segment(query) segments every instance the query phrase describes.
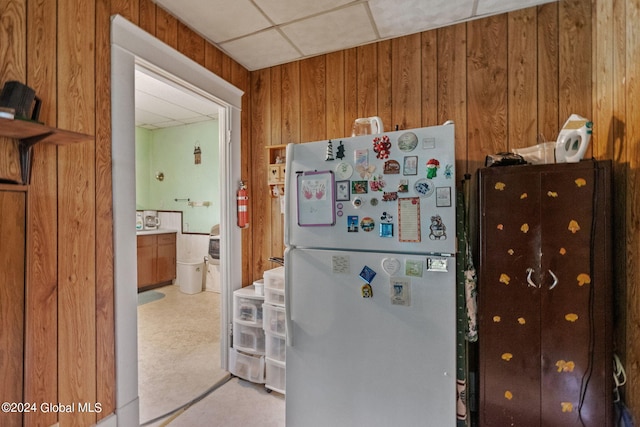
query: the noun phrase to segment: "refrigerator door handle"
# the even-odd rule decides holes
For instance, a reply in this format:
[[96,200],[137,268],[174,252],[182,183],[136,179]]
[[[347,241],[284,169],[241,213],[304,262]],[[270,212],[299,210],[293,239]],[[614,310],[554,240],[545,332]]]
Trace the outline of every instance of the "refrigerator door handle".
[[292,287],[290,278],[292,271],[292,265],[290,251],[293,249],[286,247],[284,253],[285,285],[285,293],[284,297],[285,301],[285,318],[286,344],[289,348],[293,346],[293,332],[291,314],[292,306],[291,302],[292,298]]

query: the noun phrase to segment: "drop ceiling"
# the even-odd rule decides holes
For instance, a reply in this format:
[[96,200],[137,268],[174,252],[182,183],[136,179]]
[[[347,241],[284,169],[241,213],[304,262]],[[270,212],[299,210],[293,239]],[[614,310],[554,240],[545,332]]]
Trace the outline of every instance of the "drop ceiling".
[[136,127],[152,130],[185,125],[217,119],[220,106],[212,101],[205,98],[167,79],[141,68],[136,68],[135,75],[135,123]]
[[219,48],[250,71],[261,69],[309,57],[424,31],[456,23],[550,2],[554,0],[316,0],[154,0],[156,4],[169,12],[194,31]]
[[[420,32],[461,22],[550,2],[555,0],[298,0],[153,0],[157,4],[250,71],[261,69],[314,56]],[[136,71],[136,126],[153,129],[178,126],[217,118],[218,105],[176,85],[143,72]]]

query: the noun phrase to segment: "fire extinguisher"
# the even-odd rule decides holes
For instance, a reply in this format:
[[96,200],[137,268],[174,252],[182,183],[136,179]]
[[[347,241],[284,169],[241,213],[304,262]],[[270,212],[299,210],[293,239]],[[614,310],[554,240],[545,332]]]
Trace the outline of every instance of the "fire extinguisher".
[[243,228],[248,228],[249,224],[248,203],[248,194],[246,185],[244,181],[240,181],[240,187],[237,193],[237,223],[238,227]]

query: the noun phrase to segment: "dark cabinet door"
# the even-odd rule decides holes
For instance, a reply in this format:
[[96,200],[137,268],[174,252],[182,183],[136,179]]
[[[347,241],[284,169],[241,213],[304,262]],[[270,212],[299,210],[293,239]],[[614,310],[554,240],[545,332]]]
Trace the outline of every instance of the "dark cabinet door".
[[540,292],[542,364],[542,391],[541,412],[550,420],[562,421],[564,426],[597,427],[611,425],[611,352],[610,348],[611,278],[603,264],[608,256],[610,243],[607,237],[609,210],[607,187],[609,170],[608,163],[587,162],[581,167],[555,169],[541,174],[541,213],[543,234],[541,240],[542,254]]
[[483,426],[540,426],[540,362],[541,358],[540,325],[540,289],[531,285],[540,281],[538,266],[541,258],[539,246],[541,229],[539,211],[540,184],[536,173],[505,174],[482,175],[480,198],[482,202],[481,219],[480,284],[478,297],[480,306],[480,353],[481,421]]
[[482,426],[609,426],[611,421],[611,361],[610,344],[611,316],[610,271],[607,267],[610,242],[608,238],[610,211],[607,190],[609,179],[608,162],[585,162],[580,164],[509,168],[483,170],[480,174],[480,283],[479,288],[480,350],[480,417]]

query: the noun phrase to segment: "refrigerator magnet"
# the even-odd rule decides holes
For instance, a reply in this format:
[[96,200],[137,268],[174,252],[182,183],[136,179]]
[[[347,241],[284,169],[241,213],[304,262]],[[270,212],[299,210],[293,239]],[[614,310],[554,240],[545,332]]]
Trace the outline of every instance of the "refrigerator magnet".
[[380,237],[387,238],[393,237],[393,224],[391,223],[381,223],[380,226],[379,233]]
[[338,180],[347,180],[351,177],[353,173],[353,169],[352,165],[346,162],[342,161],[342,162],[338,164],[335,168],[335,173]]
[[361,294],[363,298],[371,298],[373,297],[373,293],[372,288],[370,284],[363,284],[361,288]]
[[405,262],[405,276],[422,277],[423,275],[423,268],[424,264],[422,260],[413,260],[407,259]]
[[347,219],[347,231],[350,232],[358,232],[359,228],[359,217],[356,215],[349,215]]
[[363,231],[368,232],[372,231],[375,227],[375,221],[370,217],[365,217],[360,221],[360,226]]
[[410,198],[398,198],[398,217],[399,239],[400,242],[421,242],[420,211],[420,199],[416,197]]
[[436,207],[450,207],[452,203],[451,198],[451,187],[437,187],[435,191],[436,193]]
[[339,201],[346,201],[350,200],[350,184],[349,180],[342,180],[336,182],[336,200]]
[[333,171],[317,171],[300,173],[297,176],[297,202],[298,226],[334,226],[336,217],[335,210],[335,181]]
[[374,270],[369,267],[365,265],[361,271],[359,275],[359,276],[365,283],[370,284],[375,277],[377,273]]
[[399,278],[394,277],[390,279],[390,288],[391,294],[390,296],[392,305],[410,306],[410,279],[405,277]]

